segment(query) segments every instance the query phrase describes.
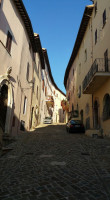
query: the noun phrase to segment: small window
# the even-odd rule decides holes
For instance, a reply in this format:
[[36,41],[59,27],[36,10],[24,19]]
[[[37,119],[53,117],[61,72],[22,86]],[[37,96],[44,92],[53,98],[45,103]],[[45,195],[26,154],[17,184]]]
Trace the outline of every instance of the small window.
[[68,96],[67,100],[68,99],[69,102],[70,100],[70,92],[69,92]]
[[97,1],[95,4],[95,16],[97,12]]
[[78,96],[80,99],[81,95],[81,86],[79,86]]
[[106,8],[103,13],[103,27],[106,23]]
[[79,65],[79,75],[81,72],[81,62]]
[[26,110],[27,102],[27,98],[25,96],[24,100],[23,113],[24,114],[26,114]]
[[44,92],[44,80],[42,80],[42,89]]
[[85,63],[87,60],[87,49],[85,49]]
[[37,96],[36,94],[38,100],[38,85],[37,87]]
[[68,79],[68,88],[69,90],[70,80],[70,79]]
[[95,35],[95,45],[97,42],[97,30],[96,28]]
[[28,62],[27,67],[27,71],[26,78],[28,82],[29,80],[29,69],[30,67]]
[[8,31],[6,44],[6,47],[9,53],[10,53],[11,49],[12,40],[12,36],[10,32]]

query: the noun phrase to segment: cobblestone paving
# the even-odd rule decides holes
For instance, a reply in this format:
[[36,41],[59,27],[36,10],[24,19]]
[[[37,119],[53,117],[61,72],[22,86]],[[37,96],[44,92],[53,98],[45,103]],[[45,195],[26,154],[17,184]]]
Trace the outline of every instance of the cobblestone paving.
[[110,139],[106,138],[102,139],[92,138],[87,137],[82,134],[70,134],[66,132],[64,125],[50,125],[37,128],[35,131],[28,133],[24,133],[18,137],[16,141],[7,146],[13,149],[0,157],[0,200],[67,200],[110,200]]

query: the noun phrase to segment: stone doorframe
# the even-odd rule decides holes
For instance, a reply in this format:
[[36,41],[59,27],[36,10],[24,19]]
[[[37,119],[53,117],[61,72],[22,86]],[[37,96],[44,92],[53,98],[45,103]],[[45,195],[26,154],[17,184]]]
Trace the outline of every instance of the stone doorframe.
[[13,91],[11,81],[10,81],[8,76],[6,75],[2,76],[0,76],[0,89],[3,85],[7,85],[8,87],[8,96],[7,109],[6,116],[5,129],[4,134],[5,134],[9,135],[11,130],[11,123],[13,108]]

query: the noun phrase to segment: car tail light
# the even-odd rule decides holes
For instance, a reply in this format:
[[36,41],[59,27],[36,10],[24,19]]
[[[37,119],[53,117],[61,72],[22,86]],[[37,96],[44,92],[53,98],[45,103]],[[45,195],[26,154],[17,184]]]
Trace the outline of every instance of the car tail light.
[[70,128],[74,127],[74,125],[70,125]]

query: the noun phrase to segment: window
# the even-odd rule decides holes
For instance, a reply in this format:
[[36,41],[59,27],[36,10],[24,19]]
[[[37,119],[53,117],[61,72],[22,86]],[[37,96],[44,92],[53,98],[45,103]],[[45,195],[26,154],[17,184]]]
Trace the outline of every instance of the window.
[[95,16],[97,12],[97,1],[95,4]]
[[42,80],[42,89],[44,92],[44,80]]
[[79,75],[81,72],[81,62],[79,65]]
[[70,79],[68,79],[68,88],[69,90],[70,80]]
[[108,72],[109,71],[108,60],[108,49],[106,49],[106,51],[104,53],[104,62],[105,68],[105,72]]
[[29,80],[29,69],[30,67],[28,62],[27,67],[27,71],[26,78],[28,82]]
[[38,85],[37,87],[37,96],[36,94],[38,100]]
[[24,115],[26,112],[27,100],[26,96],[24,99],[24,100],[23,113]]
[[106,23],[106,8],[103,13],[103,27]]
[[104,96],[103,103],[103,121],[108,120],[106,119],[110,119],[110,98],[109,94],[107,94]]
[[69,92],[68,96],[67,100],[68,99],[69,102],[70,100],[70,92]]
[[95,35],[95,45],[97,42],[97,30],[96,28]]
[[6,47],[9,53],[10,53],[11,49],[12,40],[12,36],[10,32],[8,30],[7,38]]
[[81,96],[81,86],[79,86],[78,97],[79,99]]
[[87,49],[85,49],[85,63],[87,60]]

